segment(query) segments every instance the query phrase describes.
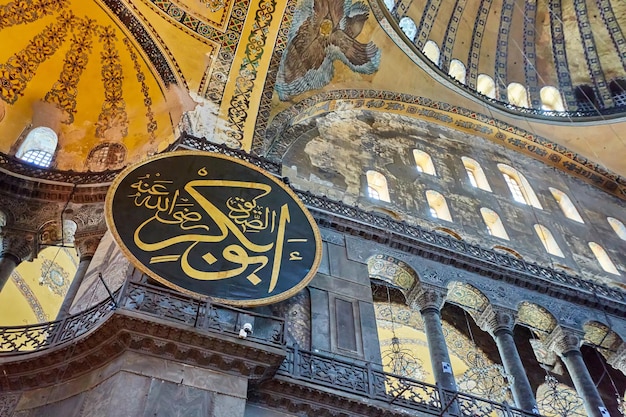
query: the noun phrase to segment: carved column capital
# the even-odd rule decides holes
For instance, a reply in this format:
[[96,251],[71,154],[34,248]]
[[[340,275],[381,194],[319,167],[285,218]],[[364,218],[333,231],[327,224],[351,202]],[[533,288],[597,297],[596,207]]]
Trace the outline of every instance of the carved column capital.
[[89,257],[93,257],[100,242],[104,234],[104,231],[98,231],[96,232],[76,234],[74,237],[74,245],[78,255],[80,259]]
[[35,242],[35,238],[34,234],[28,232],[4,228],[0,234],[1,240],[0,247],[1,245],[0,253],[2,257],[9,256],[14,257],[18,263],[22,261],[30,260],[36,255]]
[[575,351],[579,352],[581,342],[583,338],[583,332],[577,330],[565,328],[561,326],[557,326],[543,341],[545,347],[549,350],[556,352],[560,357],[570,352]]
[[616,352],[611,355],[607,360],[607,363],[616,369],[621,371],[622,373],[626,375],[626,343],[623,342],[619,347]]
[[438,287],[432,285],[420,283],[416,283],[411,289],[407,295],[407,301],[410,306],[416,306],[421,311],[432,309],[440,310],[444,303],[447,295],[447,289]]
[[505,307],[490,305],[477,317],[476,323],[481,329],[489,333],[494,337],[497,332],[505,330],[511,333],[515,324],[516,315],[516,311]]

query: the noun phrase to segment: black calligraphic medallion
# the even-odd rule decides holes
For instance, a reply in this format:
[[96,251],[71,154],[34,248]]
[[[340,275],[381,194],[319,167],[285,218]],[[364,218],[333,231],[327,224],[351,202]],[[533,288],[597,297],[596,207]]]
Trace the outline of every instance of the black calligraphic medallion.
[[106,210],[107,224],[120,248],[140,270],[164,284],[186,293],[210,297],[218,301],[235,305],[250,306],[270,304],[290,297],[307,285],[317,269],[321,256],[321,239],[315,222],[294,193],[279,180],[251,164],[225,155],[194,151],[183,151],[156,156],[126,169],[116,178],[107,195]]

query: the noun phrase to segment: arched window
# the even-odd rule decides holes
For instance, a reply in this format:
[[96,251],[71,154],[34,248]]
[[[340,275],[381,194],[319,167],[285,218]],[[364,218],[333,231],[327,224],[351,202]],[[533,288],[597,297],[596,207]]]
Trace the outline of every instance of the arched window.
[[524,204],[531,205],[536,208],[542,209],[542,207],[532,188],[524,176],[517,170],[505,164],[497,164],[513,196],[514,200]]
[[[609,89],[614,102],[614,107],[626,106],[626,79],[617,79],[609,82]],[[0,120],[2,118],[0,115]]]
[[540,91],[540,96],[543,110],[558,111],[564,111],[565,109],[560,91],[556,87],[550,86],[544,86]]
[[449,73],[450,76],[465,85],[466,79],[466,67],[461,61],[457,59],[453,59],[450,64]]
[[436,175],[435,167],[429,154],[423,151],[414,149],[413,154],[416,164],[416,168],[418,172],[426,173],[432,175]]
[[544,226],[539,224],[535,224],[534,228],[546,251],[550,254],[563,258],[564,255],[553,236],[549,229]]
[[437,44],[433,40],[428,40],[424,46],[422,51],[427,58],[432,61],[435,65],[439,66],[440,60],[440,50]]
[[483,208],[480,209],[487,230],[490,235],[504,239],[509,240],[508,235],[498,214],[494,211],[488,208]]
[[367,187],[368,197],[379,200],[390,202],[390,199],[388,190],[387,181],[384,175],[376,171],[370,170],[366,172],[367,183]]
[[476,90],[480,93],[490,98],[495,99],[496,97],[496,87],[493,78],[488,75],[484,74],[478,74],[477,81]]
[[58,137],[54,130],[47,127],[38,127],[31,130],[17,152],[16,157],[26,162],[45,168],[49,167],[56,149],[58,141]]
[[509,103],[519,107],[529,107],[528,94],[526,88],[522,84],[513,82],[508,85],[507,90],[507,99]]
[[439,192],[431,190],[426,190],[426,196],[430,211],[431,216],[435,218],[452,222],[452,219],[445,199]]
[[555,199],[559,205],[565,216],[580,223],[584,223],[584,222],[579,213],[568,196],[563,192],[555,188],[549,187],[549,189]]
[[598,106],[596,95],[594,90],[591,86],[587,85],[582,85],[574,88],[574,95],[578,105],[580,111],[593,111],[597,110]]
[[392,11],[395,5],[395,0],[384,0],[384,3],[386,7],[389,11]]
[[471,185],[476,188],[491,192],[492,191],[482,168],[478,162],[470,158],[466,157],[461,157],[463,163]]
[[607,217],[607,220],[619,238],[623,240],[626,240],[626,226],[619,220],[615,218],[611,217]]
[[126,154],[126,148],[121,143],[103,143],[98,145],[91,150],[87,159],[87,166],[89,170],[94,171],[103,171],[103,170],[120,168],[125,160]]
[[403,32],[411,41],[412,42],[414,41],[417,34],[417,29],[416,25],[413,20],[409,17],[402,17],[399,22],[399,26],[400,28]]
[[617,269],[611,260],[608,256],[605,250],[598,244],[594,242],[589,242],[589,246],[603,270],[612,274],[620,275]]

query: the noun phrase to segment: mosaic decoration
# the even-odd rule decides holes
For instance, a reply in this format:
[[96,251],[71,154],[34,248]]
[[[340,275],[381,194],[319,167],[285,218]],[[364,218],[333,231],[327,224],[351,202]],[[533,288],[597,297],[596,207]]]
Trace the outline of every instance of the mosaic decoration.
[[532,108],[541,108],[541,101],[538,84],[538,78],[535,66],[536,58],[536,35],[535,31],[537,8],[537,0],[527,0],[525,3],[525,14],[524,27],[523,44],[525,60],[524,58],[525,83],[530,97],[530,103]]
[[44,311],[43,306],[39,302],[37,298],[31,289],[29,285],[17,271],[13,271],[11,275],[11,279],[25,299],[29,305],[36,317],[38,322],[45,322],[49,321],[49,317]]
[[540,306],[525,301],[519,304],[518,311],[517,322],[525,325],[537,331],[547,334],[551,332],[556,327],[557,323],[554,317],[544,308]]
[[371,278],[380,279],[408,291],[418,280],[418,278],[413,270],[409,265],[390,256],[378,254],[368,259],[368,272]]
[[77,103],[76,99],[78,94],[77,85],[80,80],[81,75],[86,68],[93,44],[91,38],[96,30],[96,26],[95,21],[87,18],[83,19],[76,18],[76,27],[73,31],[75,35],[65,57],[62,71],[57,82],[53,86],[51,91],[46,94],[44,101],[56,104],[58,108],[63,109],[66,113],[67,117],[63,122],[70,125],[73,121]]
[[[585,324],[583,328],[585,332],[584,339],[592,345],[608,350],[617,350],[622,343],[620,336],[605,325],[597,322],[592,321]],[[600,351],[600,353],[606,354],[607,352]]]
[[17,102],[18,97],[22,95],[28,83],[35,74],[40,64],[44,62],[54,54],[64,41],[68,31],[76,22],[75,16],[70,12],[63,12],[57,16],[57,22],[50,24],[39,34],[32,39],[27,47],[10,58],[6,64],[0,64],[0,98],[10,104]]
[[[148,121],[147,124],[147,129],[151,142],[155,142],[155,133],[157,129],[157,123],[154,117],[154,113],[152,110],[152,100],[149,94],[149,88],[145,82],[146,78],[139,64],[137,56],[129,39],[124,37],[123,42],[126,47],[133,62],[137,80],[141,85],[141,90],[144,97],[144,106],[146,107],[146,111],[145,115]],[[125,155],[125,151],[121,158],[122,162]],[[117,162],[112,165],[116,166],[120,163]],[[120,155],[119,152],[115,154]]]
[[452,58],[452,53],[459,25],[466,6],[467,0],[456,0],[454,9],[445,33],[443,43],[441,48],[440,65],[443,71],[448,72],[450,62]]
[[515,2],[514,0],[503,0],[496,50],[495,71],[495,80],[500,99],[507,97],[507,84],[508,80],[507,75],[507,59],[508,53],[509,35],[512,22],[512,18]]
[[609,32],[619,56],[621,59],[624,69],[626,70],[626,38],[622,32],[612,8],[610,0],[595,0],[600,10],[601,16]]
[[275,87],[280,100],[286,100],[303,92],[320,88],[328,84],[334,75],[333,61],[341,61],[356,73],[371,74],[377,71],[380,63],[380,50],[372,41],[366,44],[356,41],[369,15],[369,9],[366,4],[361,2],[324,0],[303,0],[297,7],[295,11],[287,48],[280,64]]
[[453,282],[450,286],[446,299],[448,301],[464,307],[464,309],[470,312],[477,313],[482,313],[489,303],[489,299],[477,289],[471,285],[458,282]]
[[99,38],[103,45],[103,51],[101,55],[102,70],[101,71],[105,94],[102,110],[96,123],[96,137],[101,138],[105,138],[108,130],[113,129],[118,129],[123,137],[126,137],[128,133],[128,117],[125,109],[126,105],[122,95],[122,89],[124,77],[119,54],[115,45],[117,38],[115,31],[111,26],[100,28]]
[[200,0],[200,2],[206,6],[211,12],[216,12],[224,8],[226,6],[225,5],[224,1],[220,0]]
[[415,40],[415,44],[420,51],[421,51],[428,40],[431,30],[438,13],[439,8],[441,4],[441,0],[427,0],[420,22],[418,26],[418,35]]
[[34,22],[44,16],[53,14],[61,10],[67,6],[69,0],[23,0],[19,1],[14,1],[0,6],[0,29],[1,29],[21,24]]
[[40,285],[45,285],[56,295],[62,297],[66,294],[70,284],[70,277],[68,272],[64,270],[62,266],[52,260],[44,259],[42,263]]
[[293,297],[270,306],[273,315],[281,317],[285,319],[287,345],[292,345],[297,343],[300,348],[307,350],[311,350],[311,308],[310,295],[306,289],[297,294]]
[[559,88],[567,104],[568,110],[576,110],[578,107],[573,91],[571,78],[568,65],[566,50],[564,28],[563,26],[561,0],[549,0],[548,6],[550,10],[550,21],[552,42],[553,54],[557,75]]
[[578,27],[580,32],[580,36],[590,75],[595,85],[596,89],[599,93],[598,98],[601,102],[602,107],[607,108],[613,106],[613,100],[606,81],[601,65],[599,56],[596,47],[588,14],[586,0],[573,0],[577,18]]
[[413,117],[417,116],[441,124],[448,125],[474,132],[534,158],[543,161],[604,190],[622,199],[626,199],[626,180],[560,145],[552,142],[547,139],[483,114],[465,108],[426,98],[403,93],[371,90],[336,90],[309,97],[277,115],[266,131],[266,139],[256,138],[252,150],[264,155],[264,149],[271,149],[266,155],[271,159],[280,160],[286,149],[297,139],[298,135],[288,135],[289,129],[296,129],[298,125],[319,115],[334,111],[358,109],[394,113]]
[[[152,30],[152,34],[148,34],[145,27],[151,27],[147,19],[138,20],[134,14],[139,14],[136,9],[131,13],[122,2],[115,0],[102,0],[105,5],[118,17],[120,22],[125,25],[134,38],[138,40],[142,47],[146,55],[159,75],[162,81],[166,86],[170,84],[179,84],[179,78],[184,83],[184,79],[181,72],[172,56],[169,56],[169,61],[163,54],[161,47],[165,43],[161,41],[159,46],[156,44],[152,37],[158,38],[156,31]],[[176,70],[176,75],[169,63],[172,62]]]
[[241,144],[243,141],[243,131],[244,125],[247,119],[250,102],[250,98],[254,85],[260,61],[263,55],[265,46],[267,40],[268,28],[272,22],[276,4],[276,0],[260,0],[258,8],[255,16],[255,24],[251,32],[248,37],[244,52],[245,56],[235,82],[235,91],[230,101],[230,105],[228,111],[228,120],[230,129],[227,133],[234,143]]

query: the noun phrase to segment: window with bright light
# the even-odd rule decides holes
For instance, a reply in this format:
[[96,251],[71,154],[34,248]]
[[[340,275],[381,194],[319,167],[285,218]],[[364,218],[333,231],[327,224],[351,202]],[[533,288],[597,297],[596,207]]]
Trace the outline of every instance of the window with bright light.
[[607,220],[610,225],[620,239],[625,240],[626,240],[626,226],[619,220],[615,218],[611,217],[607,217]]
[[387,181],[384,175],[376,171],[370,170],[366,172],[367,185],[368,197],[379,200],[383,201],[390,202],[390,198],[388,190]]
[[492,236],[498,237],[504,239],[509,240],[509,237],[498,214],[494,211],[488,208],[483,207],[480,210],[488,233]]
[[534,227],[536,233],[543,245],[545,250],[550,254],[560,257],[565,257],[562,251],[558,245],[552,233],[544,226],[539,224],[535,224]]
[[549,189],[555,199],[559,205],[562,211],[567,218],[574,220],[581,223],[585,223],[584,222],[575,206],[573,204],[570,198],[563,192],[555,188],[549,187]]
[[426,191],[426,196],[431,216],[435,218],[452,222],[452,220],[445,198],[439,192],[431,190]]
[[437,44],[433,40],[428,40],[424,46],[422,51],[427,58],[432,61],[435,65],[439,66],[440,62],[440,50]]
[[613,263],[604,249],[598,244],[594,242],[589,242],[589,246],[593,253],[603,270],[612,274],[620,275],[617,269]]
[[552,86],[544,86],[540,91],[540,96],[542,104],[542,109],[552,111],[564,111],[565,109],[560,91],[556,87]]
[[477,81],[476,90],[480,93],[490,98],[495,99],[496,97],[496,89],[495,82],[491,76],[484,74],[478,74]]
[[395,0],[384,0],[384,3],[386,7],[389,11],[392,11],[395,5]]
[[513,82],[515,83],[510,83],[507,87],[507,98],[509,103],[519,107],[524,107],[528,108],[529,106],[528,94],[526,88],[522,84]]
[[503,164],[497,164],[510,190],[514,200],[524,204],[531,205],[536,208],[542,209],[542,207],[530,184],[520,172],[510,166]]
[[436,175],[435,167],[429,154],[423,151],[414,149],[413,154],[416,166],[417,172],[425,173],[431,175]]
[[58,138],[56,133],[51,129],[47,127],[38,127],[31,130],[16,153],[16,157],[28,163],[41,167],[46,168],[50,166],[54,154],[58,143]]
[[417,28],[415,23],[411,18],[407,17],[402,17],[399,22],[399,26],[400,28],[403,32],[412,42],[414,41],[417,34]]
[[461,61],[457,59],[453,59],[450,64],[449,73],[450,76],[463,84],[467,83],[466,82],[466,67]]
[[482,168],[478,162],[470,158],[466,157],[461,157],[463,163],[471,185],[476,188],[491,192],[492,191]]

